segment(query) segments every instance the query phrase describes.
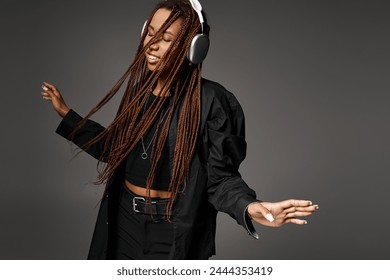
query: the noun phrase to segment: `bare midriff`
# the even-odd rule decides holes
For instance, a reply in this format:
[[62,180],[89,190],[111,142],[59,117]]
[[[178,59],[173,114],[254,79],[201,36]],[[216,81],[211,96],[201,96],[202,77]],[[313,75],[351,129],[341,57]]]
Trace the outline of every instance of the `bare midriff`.
[[[125,180],[125,185],[126,183],[127,188],[135,194],[141,196],[146,197],[148,196],[147,191],[148,190],[144,187],[138,186],[131,183],[127,180]],[[163,198],[170,198],[171,196],[171,192],[167,191],[157,190],[154,189],[150,189],[150,196],[153,197],[158,198],[156,197]]]

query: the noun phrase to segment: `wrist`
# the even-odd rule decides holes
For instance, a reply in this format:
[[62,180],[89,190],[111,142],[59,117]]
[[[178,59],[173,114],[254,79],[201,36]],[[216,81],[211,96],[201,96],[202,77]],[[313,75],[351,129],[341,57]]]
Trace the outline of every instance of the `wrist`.
[[59,114],[62,118],[66,116],[64,115],[68,115],[66,114],[71,110],[67,107],[62,109],[59,111]]
[[250,219],[253,220],[253,217],[255,213],[254,206],[255,208],[255,204],[260,203],[262,202],[257,201],[255,202],[253,202],[248,205],[246,211],[247,214]]
[[250,213],[249,214],[248,207],[246,213],[249,219],[252,220],[253,220],[253,218]]

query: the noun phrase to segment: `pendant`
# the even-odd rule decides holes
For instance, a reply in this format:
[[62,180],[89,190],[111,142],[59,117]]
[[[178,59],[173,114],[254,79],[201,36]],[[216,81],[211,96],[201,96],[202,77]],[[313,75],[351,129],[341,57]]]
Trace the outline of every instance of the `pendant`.
[[141,154],[141,158],[144,160],[147,159],[148,156],[146,152],[144,152]]

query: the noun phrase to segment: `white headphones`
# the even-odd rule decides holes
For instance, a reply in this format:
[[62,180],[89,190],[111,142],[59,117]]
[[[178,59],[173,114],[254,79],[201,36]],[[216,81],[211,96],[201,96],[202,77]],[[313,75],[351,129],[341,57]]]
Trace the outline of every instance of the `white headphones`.
[[[189,0],[193,9],[194,9],[198,16],[201,24],[201,33],[195,35],[190,45],[190,47],[187,53],[187,58],[191,64],[195,64],[196,65],[202,63],[205,59],[207,55],[210,43],[209,38],[204,32],[203,27],[204,29],[204,19],[202,13],[202,6],[198,0]],[[146,20],[142,28],[141,37],[144,32],[146,27],[147,21]]]

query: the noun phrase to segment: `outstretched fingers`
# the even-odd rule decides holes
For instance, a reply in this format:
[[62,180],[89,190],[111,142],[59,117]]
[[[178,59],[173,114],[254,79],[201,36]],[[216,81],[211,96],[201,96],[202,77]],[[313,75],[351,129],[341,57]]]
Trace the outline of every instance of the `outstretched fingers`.
[[299,225],[306,225],[307,223],[307,221],[305,220],[303,220],[295,218],[289,218],[285,220],[285,223],[291,223]]
[[43,99],[47,100],[51,100],[53,98],[50,96],[51,95],[45,92],[42,92],[41,94]]
[[283,201],[284,207],[284,208],[295,207],[305,207],[312,206],[313,204],[311,201],[307,200],[305,200],[290,199]]
[[51,86],[51,85],[45,82],[44,81],[41,87],[43,90],[43,92],[41,92],[42,97],[47,100],[50,100],[51,98],[52,91]]
[[287,218],[302,217],[309,216],[313,214],[315,212],[305,212],[295,211],[297,212],[288,213],[285,217]]
[[300,225],[304,225],[308,223],[307,222],[306,220],[299,219],[298,217],[306,217],[312,215],[315,211],[319,209],[319,205],[312,205],[314,204],[310,201],[306,200],[301,200],[291,199],[282,202],[285,208],[283,212],[284,212],[284,223],[292,223]]
[[55,96],[59,96],[59,93],[57,87],[49,83],[45,82],[43,82],[42,86],[41,86],[44,91],[46,94],[51,96],[53,93]]
[[43,82],[43,86],[45,86],[51,90],[55,90],[57,88],[55,86],[49,83],[45,82]]
[[312,206],[300,207],[294,207],[296,206],[290,207],[284,210],[284,213],[288,214],[289,213],[298,212],[296,211],[303,212],[313,212],[319,209],[319,206],[317,205],[310,205]]

